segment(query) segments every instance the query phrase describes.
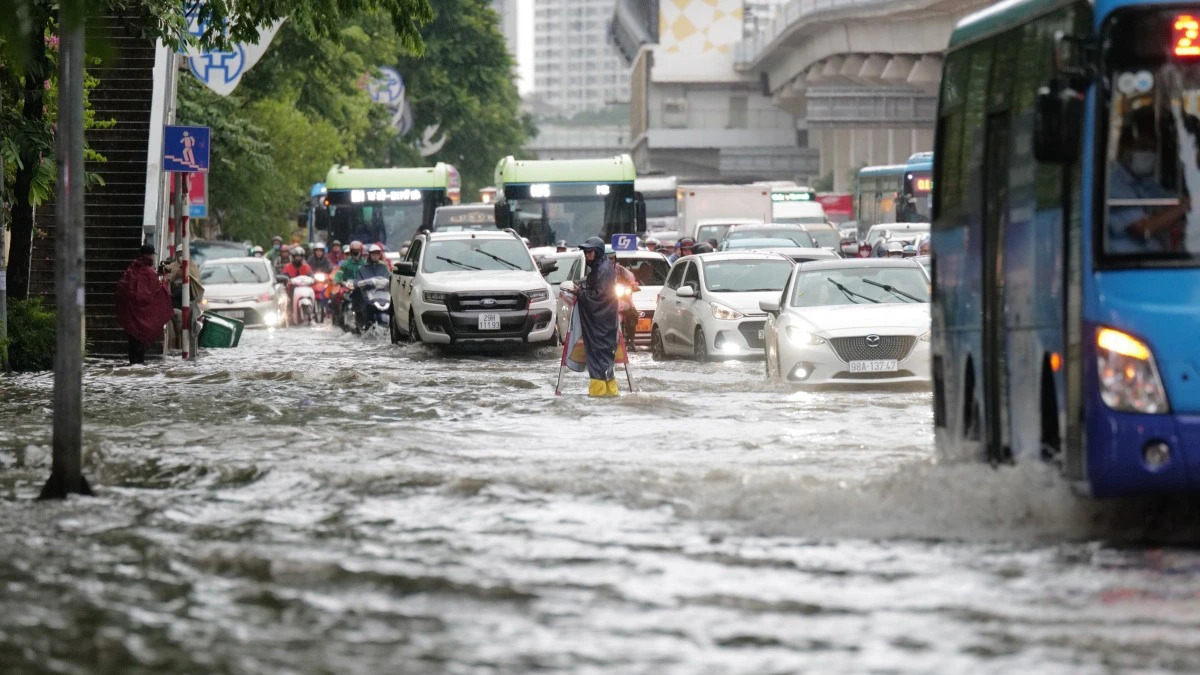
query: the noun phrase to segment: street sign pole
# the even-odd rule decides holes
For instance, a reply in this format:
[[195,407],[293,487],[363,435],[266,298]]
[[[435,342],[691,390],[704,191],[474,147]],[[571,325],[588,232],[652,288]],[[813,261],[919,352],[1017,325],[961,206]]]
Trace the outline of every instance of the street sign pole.
[[82,395],[84,280],[84,178],[83,145],[84,20],[82,16],[68,16],[69,9],[60,12],[60,31],[58,114],[56,151],[58,167],[56,221],[56,349],[54,359],[53,456],[51,474],[38,499],[63,499],[69,494],[92,495],[90,487],[82,475]]
[[[182,337],[181,341],[183,360],[195,360],[195,354],[192,348],[192,317],[190,273],[190,243],[189,218],[186,212],[181,211],[180,220],[182,235],[182,261],[181,266],[182,288]],[[183,204],[187,203],[186,185],[189,181],[180,179],[179,190],[179,195]],[[176,174],[183,178],[183,173]]]

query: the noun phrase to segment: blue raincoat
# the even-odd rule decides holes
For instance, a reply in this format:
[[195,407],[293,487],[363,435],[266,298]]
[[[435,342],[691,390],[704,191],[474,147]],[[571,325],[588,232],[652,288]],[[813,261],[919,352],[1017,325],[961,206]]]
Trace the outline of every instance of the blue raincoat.
[[606,380],[614,379],[614,363],[618,340],[618,299],[615,292],[616,273],[611,262],[606,259],[603,241],[593,237],[580,248],[596,250],[596,260],[588,267],[588,272],[578,293],[576,309],[579,313],[587,356],[587,368],[591,379]]

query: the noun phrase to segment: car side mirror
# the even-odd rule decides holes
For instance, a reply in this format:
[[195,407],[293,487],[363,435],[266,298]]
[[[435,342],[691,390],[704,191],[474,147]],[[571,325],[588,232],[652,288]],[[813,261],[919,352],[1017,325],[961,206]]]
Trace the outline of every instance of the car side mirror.
[[558,269],[558,262],[553,259],[543,259],[538,262],[539,270],[542,276],[546,276],[552,273]]
[[691,298],[696,297],[696,290],[690,285],[684,285],[686,286],[681,286],[677,289],[676,294],[678,297],[687,298]]
[[760,300],[758,304],[761,311],[774,315],[778,315],[781,309],[779,301],[767,300]]
[[287,275],[281,274],[276,274],[275,277],[276,282],[280,284],[287,284],[290,279]]
[[393,271],[400,276],[415,276],[415,264],[411,261],[400,261],[395,264]]
[[577,289],[576,284],[572,281],[563,281],[560,285],[560,290],[569,292],[574,293]]

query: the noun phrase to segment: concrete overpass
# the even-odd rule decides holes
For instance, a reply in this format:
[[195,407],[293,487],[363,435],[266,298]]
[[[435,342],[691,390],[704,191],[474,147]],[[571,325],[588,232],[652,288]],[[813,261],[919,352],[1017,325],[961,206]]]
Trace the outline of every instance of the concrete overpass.
[[914,152],[932,149],[938,83],[942,65],[941,56],[954,25],[962,17],[992,3],[992,0],[791,0],[761,32],[743,39],[735,48],[735,68],[741,72],[755,74],[776,105],[796,116],[807,129],[810,146],[820,149],[821,175],[832,177],[836,191],[852,191],[854,171],[864,165],[900,163]]

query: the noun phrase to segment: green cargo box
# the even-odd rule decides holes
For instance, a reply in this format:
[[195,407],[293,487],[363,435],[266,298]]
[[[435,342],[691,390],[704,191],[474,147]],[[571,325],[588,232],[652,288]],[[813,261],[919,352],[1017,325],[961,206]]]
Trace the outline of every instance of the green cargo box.
[[203,348],[230,348],[238,346],[244,327],[244,322],[239,320],[226,317],[213,313],[205,313],[204,318],[204,324],[199,336],[199,346]]

